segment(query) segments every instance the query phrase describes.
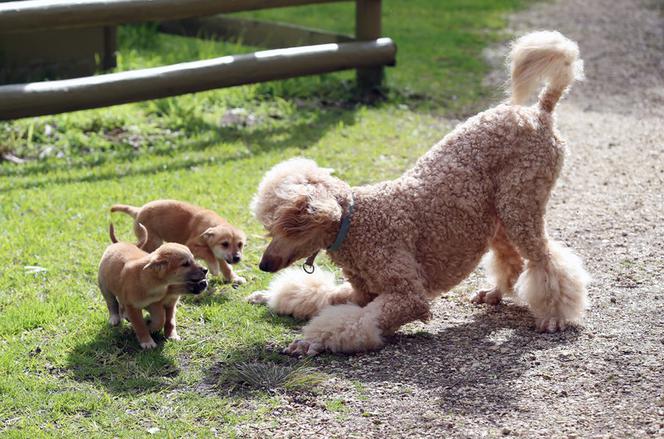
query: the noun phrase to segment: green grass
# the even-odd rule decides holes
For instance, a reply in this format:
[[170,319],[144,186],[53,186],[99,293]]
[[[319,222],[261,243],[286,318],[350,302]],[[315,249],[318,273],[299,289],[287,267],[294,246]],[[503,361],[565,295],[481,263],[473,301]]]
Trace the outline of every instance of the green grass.
[[[272,392],[234,393],[219,385],[223,371],[245,363],[269,365],[288,364],[277,351],[296,335],[300,322],[272,315],[266,308],[247,305],[242,297],[267,285],[270,277],[255,268],[267,241],[247,207],[262,174],[274,164],[291,156],[304,155],[336,169],[339,176],[356,185],[396,176],[446,132],[439,116],[463,113],[481,105],[488,92],[480,86],[486,68],[479,57],[482,48],[500,37],[504,13],[523,3],[518,1],[385,1],[384,31],[399,45],[398,67],[388,70],[388,100],[372,107],[355,102],[351,72],[234,88],[122,106],[0,124],[0,149],[29,160],[23,165],[0,163],[0,435],[7,437],[40,437],[86,435],[93,437],[157,435],[163,437],[219,434],[232,436],[234,426],[266,417],[279,401]],[[248,232],[248,251],[238,270],[249,282],[238,289],[214,282],[211,293],[199,299],[185,298],[178,314],[180,342],[159,341],[157,350],[142,353],[128,325],[116,330],[108,326],[106,310],[96,284],[97,263],[108,241],[109,206],[116,202],[140,204],[155,198],[178,198],[214,209]],[[253,50],[237,45],[157,35],[149,25],[120,28],[120,69],[127,69]],[[351,31],[352,7],[344,4],[260,12],[251,15],[344,31]],[[113,218],[119,237],[133,241],[129,217],[116,214]],[[245,397],[255,399],[254,410],[243,409]],[[339,411],[342,407],[331,399],[329,410]]]

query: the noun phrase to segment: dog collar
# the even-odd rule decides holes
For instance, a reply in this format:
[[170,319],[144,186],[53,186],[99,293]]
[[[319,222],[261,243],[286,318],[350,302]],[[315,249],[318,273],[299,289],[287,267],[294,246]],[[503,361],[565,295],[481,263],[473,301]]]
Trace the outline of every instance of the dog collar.
[[[341,247],[347,236],[350,228],[354,207],[354,199],[351,191],[347,214],[342,217],[340,228],[335,239],[334,243],[327,248],[328,251],[336,251]],[[302,267],[305,272],[309,274],[313,273],[315,269],[314,264],[315,259],[319,251],[316,251],[306,259]]]
[[342,217],[340,228],[337,234],[335,241],[327,250],[330,251],[336,251],[340,248],[347,236],[349,231],[354,207],[354,199],[351,191],[348,209],[348,213]]

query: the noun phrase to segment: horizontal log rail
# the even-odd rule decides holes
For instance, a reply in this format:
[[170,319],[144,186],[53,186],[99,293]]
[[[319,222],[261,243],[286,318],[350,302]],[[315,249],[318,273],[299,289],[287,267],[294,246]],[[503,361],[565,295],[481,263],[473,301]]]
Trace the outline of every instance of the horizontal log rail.
[[28,0],[0,3],[0,33],[27,32],[46,29],[103,26],[145,21],[163,21],[234,12],[311,4],[337,2],[350,0],[147,0]]
[[317,74],[353,68],[369,68],[395,64],[396,46],[390,38],[379,38],[375,40],[324,44],[263,51],[253,53],[130,71],[75,79],[0,86],[0,120],[59,113],[126,103],[212,89],[293,77],[303,75]]

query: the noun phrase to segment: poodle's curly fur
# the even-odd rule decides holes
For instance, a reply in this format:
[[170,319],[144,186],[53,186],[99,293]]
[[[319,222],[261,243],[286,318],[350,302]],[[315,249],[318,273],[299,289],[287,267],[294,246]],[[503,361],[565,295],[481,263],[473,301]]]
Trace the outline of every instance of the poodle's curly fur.
[[[252,302],[265,302],[277,312],[313,320],[303,329],[304,338],[290,345],[288,352],[314,354],[323,350],[351,352],[380,348],[383,336],[391,333],[407,322],[430,319],[430,300],[458,284],[475,268],[487,250],[491,250],[487,268],[496,288],[476,294],[474,302],[498,304],[503,296],[516,291],[535,314],[537,330],[555,332],[580,319],[585,308],[588,277],[577,256],[547,236],[544,219],[546,204],[564,161],[567,146],[556,131],[553,113],[556,103],[583,71],[576,44],[556,31],[527,34],[514,43],[511,54],[511,101],[476,115],[451,132],[416,163],[414,167],[396,180],[352,188],[312,161],[296,157],[277,165],[265,175],[251,206],[256,218],[264,224],[272,239],[261,260],[261,270],[275,272],[304,257],[332,245],[351,203],[355,203],[349,233],[338,251],[328,251],[329,258],[342,269],[348,282],[337,286],[332,277],[319,271],[310,276],[289,269],[270,286],[270,291],[252,294]],[[535,105],[527,106],[524,102],[541,82],[546,83]]]

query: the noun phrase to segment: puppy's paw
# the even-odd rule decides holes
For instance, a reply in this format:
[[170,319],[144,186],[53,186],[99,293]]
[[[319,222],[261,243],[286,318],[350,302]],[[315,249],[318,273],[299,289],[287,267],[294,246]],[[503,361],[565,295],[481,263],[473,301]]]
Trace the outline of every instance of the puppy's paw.
[[246,301],[252,304],[264,304],[268,302],[270,297],[270,295],[269,291],[265,290],[258,290],[260,291],[256,291],[245,298]]
[[295,340],[285,349],[284,349],[283,353],[294,356],[313,356],[321,353],[324,349],[323,345],[317,342],[309,340]]
[[177,332],[173,332],[170,334],[166,335],[166,338],[169,340],[176,341],[180,341],[181,339],[181,338]]
[[152,349],[157,347],[157,345],[155,341],[151,338],[148,340],[139,342],[142,349]]
[[121,319],[121,317],[117,314],[113,314],[115,315],[111,315],[109,319],[109,324],[112,326],[116,326],[120,323]]
[[241,285],[246,283],[247,282],[245,278],[240,276],[235,275],[231,280],[231,283],[234,285]]
[[536,319],[536,331],[542,333],[554,333],[559,331],[563,331],[567,328],[568,324],[566,320],[562,318],[546,318],[542,319]]
[[502,293],[496,288],[489,290],[481,290],[475,293],[471,299],[471,303],[478,304],[498,305],[502,299]]

